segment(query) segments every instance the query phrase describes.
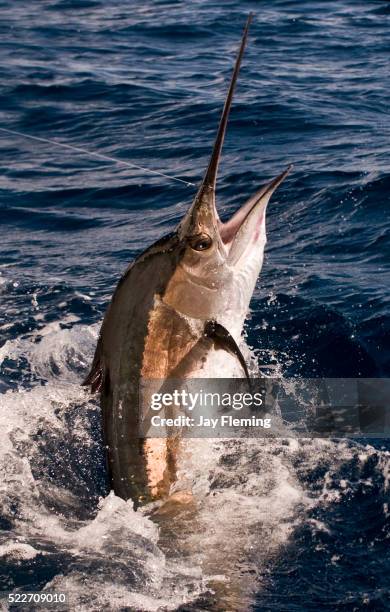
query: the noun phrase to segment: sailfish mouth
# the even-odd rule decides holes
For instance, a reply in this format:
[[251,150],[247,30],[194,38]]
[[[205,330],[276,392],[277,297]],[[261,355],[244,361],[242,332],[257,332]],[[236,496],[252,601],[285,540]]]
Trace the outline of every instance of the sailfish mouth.
[[223,222],[219,221],[218,226],[219,234],[222,242],[228,252],[234,241],[238,239],[249,241],[259,229],[264,219],[266,208],[271,196],[288,175],[293,166],[290,164],[283,172],[256,192],[246,203],[239,208],[227,222]]

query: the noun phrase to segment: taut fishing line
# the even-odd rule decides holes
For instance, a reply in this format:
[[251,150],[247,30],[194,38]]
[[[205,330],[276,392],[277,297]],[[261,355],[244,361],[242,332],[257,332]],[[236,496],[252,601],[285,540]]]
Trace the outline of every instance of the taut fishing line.
[[0,127],[0,131],[10,134],[40,142],[47,144],[49,144],[68,149],[100,159],[122,165],[166,178],[170,180],[182,183],[188,186],[195,186],[194,183],[181,179],[178,177],[170,175],[148,168],[143,167],[134,163],[112,157],[107,155],[92,151],[87,150],[81,147],[66,143],[60,142],[46,138],[35,136],[14,130],[2,127]]

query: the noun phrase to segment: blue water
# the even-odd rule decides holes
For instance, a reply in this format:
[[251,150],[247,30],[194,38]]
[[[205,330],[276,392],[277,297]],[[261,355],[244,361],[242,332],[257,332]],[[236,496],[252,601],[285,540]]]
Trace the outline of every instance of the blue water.
[[[335,2],[283,0],[268,2],[158,1],[42,0],[38,3],[6,0],[0,3],[0,127],[69,143],[199,184],[206,166],[238,44],[248,11],[256,13],[231,115],[218,181],[218,204],[221,215],[228,215],[263,183],[294,162],[294,169],[269,205],[267,254],[245,329],[260,362],[278,364],[286,376],[385,377],[390,376],[389,309],[390,269],[388,63],[389,2],[382,0],[339,0]],[[212,609],[213,598],[197,573],[168,569],[156,593],[150,585],[151,570],[145,564],[146,551],[162,566],[152,521],[140,518],[108,497],[97,406],[78,387],[91,358],[98,328],[111,293],[129,260],[176,225],[194,196],[195,187],[42,143],[0,132],[1,277],[0,302],[2,419],[1,460],[4,483],[1,493],[3,588],[43,589],[49,583],[69,589],[79,609],[89,608],[81,593],[95,591],[95,609]],[[288,535],[273,553],[253,561],[254,610],[390,610],[388,543],[389,464],[388,441],[361,443],[313,442],[288,454],[283,445],[268,451],[276,459],[280,456],[301,497],[286,516],[276,514],[279,523],[289,524]],[[96,538],[107,522],[111,549],[89,549],[80,543],[89,525]],[[249,609],[249,603],[235,603],[236,609]],[[231,495],[242,485],[230,482]]]

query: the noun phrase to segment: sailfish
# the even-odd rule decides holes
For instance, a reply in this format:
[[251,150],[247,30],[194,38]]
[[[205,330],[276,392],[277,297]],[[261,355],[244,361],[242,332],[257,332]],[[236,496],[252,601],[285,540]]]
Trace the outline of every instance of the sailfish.
[[130,264],[117,285],[103,321],[91,369],[84,382],[95,393],[99,393],[102,411],[103,429],[111,487],[119,497],[133,500],[135,508],[149,501],[167,498],[175,479],[178,448],[177,441],[161,438],[146,439],[139,436],[139,420],[140,384],[142,380],[198,376],[205,378],[212,376],[219,367],[226,368],[226,360],[236,360],[244,374],[249,374],[240,347],[242,330],[256,282],[262,266],[266,241],[265,212],[270,197],[289,172],[291,166],[259,190],[225,223],[220,220],[216,206],[216,188],[217,172],[233,97],[251,22],[251,14],[245,26],[208,167],[191,206],[175,230],[149,247]]

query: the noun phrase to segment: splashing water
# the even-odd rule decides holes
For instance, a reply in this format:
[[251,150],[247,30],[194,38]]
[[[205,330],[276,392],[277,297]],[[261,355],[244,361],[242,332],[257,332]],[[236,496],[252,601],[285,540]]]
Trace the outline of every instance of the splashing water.
[[[389,441],[289,440],[189,440],[182,453],[177,490],[193,490],[193,500],[138,511],[108,491],[98,405],[79,385],[90,363],[104,309],[122,270],[135,255],[175,226],[194,195],[187,186],[63,149],[2,133],[0,187],[2,214],[0,286],[0,527],[0,576],[3,590],[67,590],[73,609],[190,610],[333,611],[388,610],[389,458]],[[267,372],[292,376],[388,376],[390,353],[386,339],[389,327],[388,208],[387,38],[388,7],[383,1],[275,2],[259,7],[251,2],[141,3],[92,0],[42,0],[38,8],[22,0],[2,3],[1,125],[12,130],[63,141],[144,167],[167,169],[167,174],[195,183],[202,174],[218,121],[231,67],[229,60],[250,9],[256,13],[223,154],[218,193],[221,215],[229,214],[264,182],[293,160],[296,170],[269,207],[267,256],[246,329],[246,340]]]

